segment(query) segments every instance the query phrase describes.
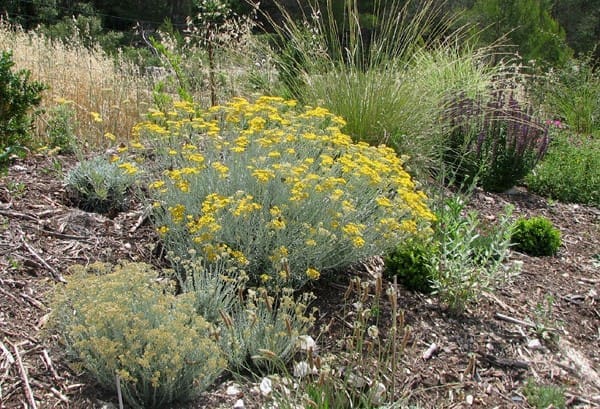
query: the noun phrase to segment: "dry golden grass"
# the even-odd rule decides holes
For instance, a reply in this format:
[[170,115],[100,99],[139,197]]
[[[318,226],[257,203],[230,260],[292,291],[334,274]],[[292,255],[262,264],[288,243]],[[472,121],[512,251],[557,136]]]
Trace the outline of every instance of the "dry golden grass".
[[[152,101],[152,85],[150,80],[143,77],[135,66],[110,57],[99,48],[87,49],[75,38],[68,42],[51,41],[41,34],[33,32],[24,32],[8,25],[0,20],[0,50],[12,50],[16,69],[26,69],[31,72],[32,78],[48,85],[49,89],[45,91],[41,107],[45,111],[65,100],[70,101],[76,112],[76,134],[79,147],[85,150],[105,146],[108,142],[104,135],[109,132],[123,139],[129,138],[133,126],[147,110]],[[46,139],[46,130],[47,114],[42,114],[36,121],[36,139],[42,144]]]

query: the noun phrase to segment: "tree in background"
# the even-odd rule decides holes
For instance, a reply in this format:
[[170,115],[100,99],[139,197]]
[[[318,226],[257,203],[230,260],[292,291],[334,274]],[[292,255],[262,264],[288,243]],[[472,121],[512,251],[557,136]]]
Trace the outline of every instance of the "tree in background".
[[600,0],[555,0],[552,11],[553,15],[559,22],[566,32],[566,39],[568,44],[575,52],[578,57],[589,53],[594,53],[594,57],[598,62],[600,58]]
[[526,61],[535,60],[539,63],[546,65],[559,66],[564,64],[570,56],[571,51],[567,45],[565,32],[551,15],[552,7],[552,2],[548,0],[477,0],[471,9],[465,13],[465,17],[471,22],[477,23],[476,29],[481,30],[478,34],[479,40],[485,44],[491,44],[499,40],[507,46],[500,47],[502,51],[511,52],[517,52]]

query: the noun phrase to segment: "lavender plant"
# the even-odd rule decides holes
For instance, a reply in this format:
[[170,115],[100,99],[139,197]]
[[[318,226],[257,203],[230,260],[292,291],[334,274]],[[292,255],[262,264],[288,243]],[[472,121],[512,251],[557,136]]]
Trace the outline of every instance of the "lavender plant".
[[548,127],[533,118],[530,111],[523,108],[516,98],[515,91],[494,90],[488,102],[483,100],[458,97],[448,112],[450,120],[450,131],[446,139],[444,159],[453,169],[458,182],[469,184],[476,180],[488,191],[503,191],[509,189],[530,172],[546,152],[549,142]]

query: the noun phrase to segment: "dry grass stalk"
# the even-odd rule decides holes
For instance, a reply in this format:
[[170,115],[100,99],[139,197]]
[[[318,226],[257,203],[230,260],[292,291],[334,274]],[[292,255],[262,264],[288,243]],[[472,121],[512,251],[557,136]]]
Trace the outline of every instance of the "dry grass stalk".
[[[68,103],[72,105],[77,123],[76,134],[81,147],[100,147],[106,144],[105,134],[110,133],[124,139],[130,137],[132,125],[140,121],[141,115],[148,109],[152,97],[150,81],[142,76],[137,68],[119,58],[112,58],[98,47],[86,48],[76,37],[67,42],[52,40],[39,33],[22,31],[0,20],[0,49],[12,49],[16,69],[26,69],[31,71],[32,78],[49,85],[50,89],[45,92],[41,107],[45,110],[59,103]],[[42,143],[45,138],[47,116],[41,115],[36,122],[37,136]]]

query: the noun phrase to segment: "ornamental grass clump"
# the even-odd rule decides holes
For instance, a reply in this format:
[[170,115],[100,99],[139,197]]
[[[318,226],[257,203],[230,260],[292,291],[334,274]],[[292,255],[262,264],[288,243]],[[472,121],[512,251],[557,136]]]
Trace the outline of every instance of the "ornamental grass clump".
[[131,149],[138,160],[147,157],[147,167],[158,176],[149,186],[155,201],[153,219],[167,249],[177,254],[187,254],[190,248],[209,262],[216,262],[225,251],[247,271],[251,285],[300,288],[308,281],[318,279],[324,272],[343,268],[365,257],[383,253],[402,240],[425,228],[434,217],[427,206],[425,194],[418,190],[393,150],[385,146],[372,147],[364,143],[355,144],[340,129],[346,122],[320,107],[296,107],[296,102],[274,97],[262,97],[253,103],[241,98],[205,111],[187,102],[176,103],[171,112],[151,111],[149,120],[135,127],[139,139]]
[[211,337],[214,332],[213,327],[194,311],[194,294],[175,295],[168,287],[157,282],[157,272],[147,265],[140,263],[130,263],[116,266],[104,265],[74,268],[67,285],[57,289],[54,300],[52,318],[54,326],[73,358],[106,389],[116,393],[117,378],[120,382],[120,389],[126,402],[134,408],[164,408],[172,402],[191,399],[210,385],[224,370],[226,363],[220,349]]

